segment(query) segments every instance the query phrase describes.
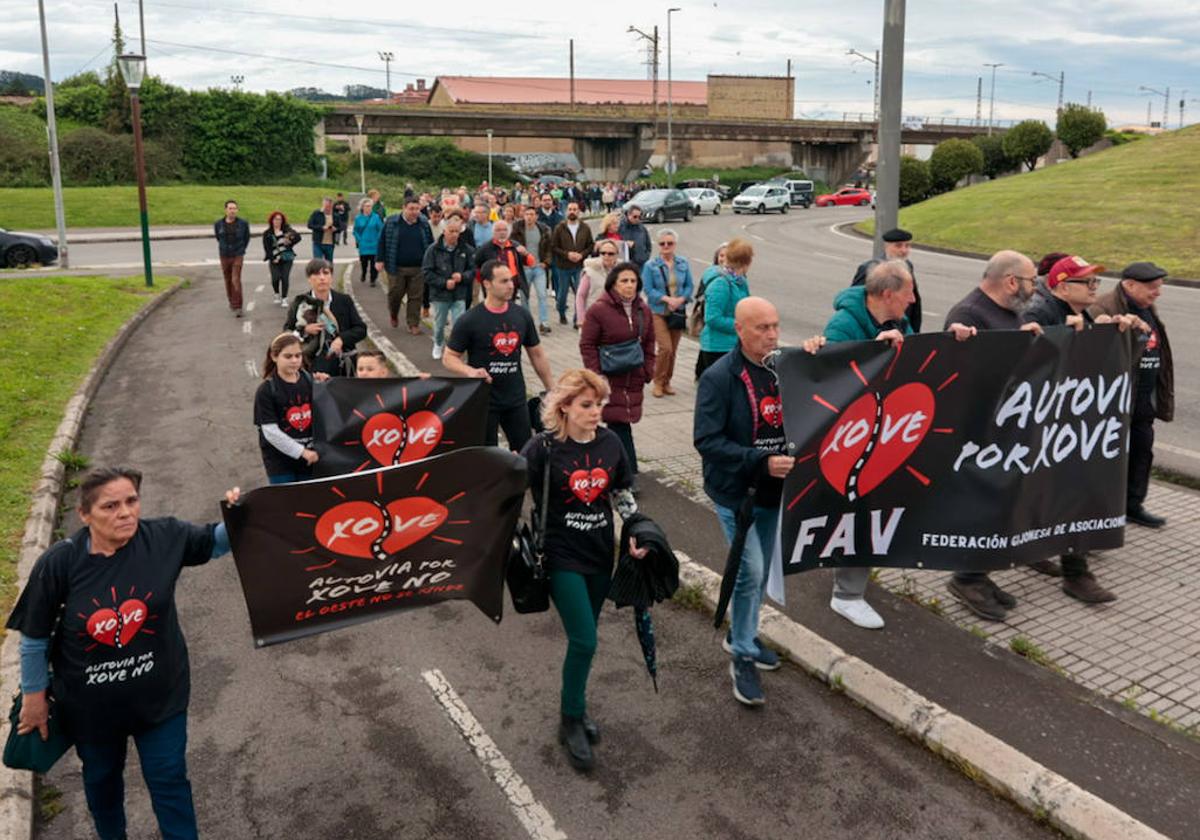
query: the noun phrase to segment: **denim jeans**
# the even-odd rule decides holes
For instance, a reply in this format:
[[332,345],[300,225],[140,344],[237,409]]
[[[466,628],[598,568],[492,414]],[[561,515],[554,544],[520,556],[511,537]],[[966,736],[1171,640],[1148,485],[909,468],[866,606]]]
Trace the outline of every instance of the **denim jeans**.
[[334,259],[334,244],[324,244],[314,241],[313,244],[313,254],[314,258],[322,258],[328,261],[332,264]]
[[526,308],[531,308],[531,297],[536,295],[538,307],[538,324],[544,324],[548,323],[548,307],[547,303],[548,291],[546,285],[546,277],[545,270],[541,265],[526,269],[525,275],[526,281],[525,302]]
[[[143,774],[163,840],[194,840],[198,835],[191,788],[186,769],[187,713],[183,712],[134,737]],[[76,750],[81,760],[86,799],[100,840],[114,840],[125,836],[126,820],[124,805],[124,772],[128,738],[120,737],[110,741],[77,743]]]
[[431,305],[433,310],[433,342],[435,346],[445,346],[445,331],[448,319],[453,322],[465,312],[465,301],[458,300],[456,301],[433,301]]
[[[563,269],[554,266],[553,273],[557,310],[561,318],[565,317],[569,298],[573,297],[578,285],[581,268]],[[580,313],[575,313],[575,320],[578,320]]]
[[[758,652],[754,640],[757,633],[760,613],[767,577],[767,562],[773,551],[780,512],[778,508],[763,508],[755,507],[753,511],[753,528],[747,536],[730,604],[731,644],[735,656],[753,656]],[[727,542],[732,543],[736,530],[736,513],[734,509],[715,504],[716,511]]]

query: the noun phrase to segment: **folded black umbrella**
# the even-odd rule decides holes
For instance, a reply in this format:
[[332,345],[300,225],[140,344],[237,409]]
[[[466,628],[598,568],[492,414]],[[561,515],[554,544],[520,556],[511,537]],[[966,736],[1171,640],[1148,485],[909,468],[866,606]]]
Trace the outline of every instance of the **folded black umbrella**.
[[[624,521],[620,542],[621,553],[608,595],[617,607],[631,606],[642,610],[671,597],[679,586],[679,563],[662,529],[652,520],[641,514],[634,514]],[[627,553],[631,537],[637,546],[648,548],[648,554],[639,561]]]
[[735,513],[735,533],[727,556],[714,616],[714,627],[720,629],[724,620],[740,568],[746,540],[753,523],[753,513],[755,490],[752,486]]
[[637,608],[634,613],[635,625],[635,630],[640,644],[647,669],[652,679],[655,692],[658,693],[657,678],[657,667],[656,644],[653,621],[649,609],[643,608]]

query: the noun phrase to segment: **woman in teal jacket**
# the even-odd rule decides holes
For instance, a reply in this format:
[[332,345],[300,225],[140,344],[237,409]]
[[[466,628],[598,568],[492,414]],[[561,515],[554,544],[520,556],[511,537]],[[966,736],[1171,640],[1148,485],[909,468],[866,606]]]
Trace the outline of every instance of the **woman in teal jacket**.
[[365,198],[360,202],[353,229],[360,262],[360,281],[366,281],[369,272],[370,284],[373,288],[377,284],[378,272],[376,260],[379,240],[383,229],[383,219],[373,211],[374,203],[371,198]]
[[[738,302],[750,295],[747,276],[753,257],[753,246],[745,238],[735,238],[720,249],[713,265],[706,270],[700,282],[704,299],[704,325],[700,337],[700,348],[696,368],[697,381],[705,369],[736,346],[738,339],[734,326],[734,314]],[[724,255],[723,265],[721,259],[722,251]]]

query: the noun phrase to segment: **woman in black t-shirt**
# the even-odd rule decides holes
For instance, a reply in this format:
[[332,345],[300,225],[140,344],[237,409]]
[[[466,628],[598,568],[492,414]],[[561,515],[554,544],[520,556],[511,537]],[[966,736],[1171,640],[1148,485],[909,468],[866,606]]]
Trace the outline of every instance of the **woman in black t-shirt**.
[[[591,745],[600,738],[597,726],[586,714],[586,685],[597,642],[597,621],[611,581],[614,558],[613,504],[624,517],[637,510],[629,489],[631,478],[624,449],[616,434],[600,426],[603,404],[610,390],[603,378],[589,370],[566,370],[544,402],[543,419],[546,431],[531,439],[521,451],[529,466],[529,479],[536,506],[540,506],[545,469],[551,470],[544,541],[552,597],[569,639],[562,674],[560,742],[565,746],[570,763],[579,770],[589,770],[594,762]],[[640,559],[647,551],[631,544],[629,552]]]
[[256,392],[254,406],[254,422],[258,429],[261,454],[270,484],[290,483],[310,477],[312,464],[318,460],[318,453],[310,447],[312,440],[312,400],[313,376],[303,369],[303,353],[300,339],[294,333],[283,333],[275,338],[268,349],[263,370],[263,381]]
[[[224,524],[195,525],[172,518],[143,519],[140,515],[141,472],[126,468],[96,468],[85,475],[80,484],[79,515],[85,527],[49,548],[37,561],[6,626],[20,631],[22,707],[17,732],[47,734],[50,714],[56,717],[73,739],[80,760],[87,803],[100,838],[125,837],[126,826],[123,780],[128,738],[133,737],[162,837],[197,838],[197,826],[185,757],[190,678],[188,653],[176,610],[175,589],[183,567],[200,565],[230,550]],[[236,487],[225,494],[227,503],[236,504],[240,493]]]

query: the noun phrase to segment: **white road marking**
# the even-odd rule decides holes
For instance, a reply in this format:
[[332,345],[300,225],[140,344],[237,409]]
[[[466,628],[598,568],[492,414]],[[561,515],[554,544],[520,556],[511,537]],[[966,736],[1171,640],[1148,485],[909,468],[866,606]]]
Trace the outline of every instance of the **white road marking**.
[[243,322],[243,332],[247,335],[252,334],[252,322],[248,320]]
[[256,294],[262,292],[265,288],[265,284],[260,284],[255,287],[254,291]]
[[937,312],[930,310],[922,309],[922,313],[923,317],[928,316],[938,318],[942,317],[942,313]]
[[248,312],[253,311],[256,305],[254,301],[250,301],[244,305],[245,311]]
[[535,799],[531,791],[439,670],[433,669],[422,673],[422,677],[449,718],[470,746],[486,772],[506,796],[512,811],[533,840],[566,840],[567,835],[557,827],[553,818],[542,804]]
[[812,251],[813,255],[830,259],[848,261],[854,261],[854,259],[844,256],[834,255],[819,251]]
[[1170,444],[1156,441],[1154,445],[1156,449],[1160,449],[1170,453],[1200,460],[1200,452],[1188,449]]
[[766,241],[766,238],[760,235],[753,233],[749,235],[760,241]]
[[251,359],[247,359],[244,363],[246,371],[251,378],[255,379],[259,379],[260,375],[255,361]]

